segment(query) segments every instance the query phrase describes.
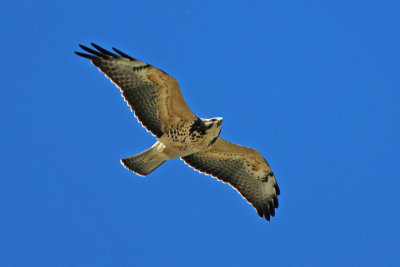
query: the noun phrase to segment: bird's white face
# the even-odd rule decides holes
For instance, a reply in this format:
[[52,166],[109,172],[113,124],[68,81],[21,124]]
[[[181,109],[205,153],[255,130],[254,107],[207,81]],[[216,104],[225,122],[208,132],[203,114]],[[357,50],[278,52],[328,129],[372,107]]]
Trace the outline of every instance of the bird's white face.
[[209,119],[204,119],[204,120],[206,131],[207,136],[209,136],[213,139],[219,136],[221,130],[223,118],[221,117],[217,117]]

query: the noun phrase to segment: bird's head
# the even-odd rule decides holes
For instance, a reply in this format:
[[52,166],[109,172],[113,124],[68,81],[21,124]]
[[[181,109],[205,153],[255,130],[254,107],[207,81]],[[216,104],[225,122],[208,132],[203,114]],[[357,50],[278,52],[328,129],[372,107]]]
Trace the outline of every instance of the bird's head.
[[216,117],[214,118],[208,119],[204,119],[205,129],[206,133],[208,136],[212,136],[213,139],[218,137],[221,131],[222,124],[223,118],[221,117]]
[[206,146],[208,146],[216,141],[221,131],[222,122],[223,118],[221,117],[215,117],[217,118],[205,119],[197,118],[193,123],[189,131],[189,134],[201,137],[201,138]]

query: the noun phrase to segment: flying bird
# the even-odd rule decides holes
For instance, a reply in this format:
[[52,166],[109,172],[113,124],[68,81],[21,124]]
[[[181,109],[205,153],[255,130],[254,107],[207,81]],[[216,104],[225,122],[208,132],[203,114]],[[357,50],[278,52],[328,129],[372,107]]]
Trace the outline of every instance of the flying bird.
[[149,64],[136,59],[114,48],[115,54],[91,42],[94,49],[85,46],[79,45],[87,53],[75,52],[75,54],[88,59],[120,89],[125,100],[141,124],[157,138],[157,142],[150,148],[139,154],[120,160],[123,166],[141,176],[145,176],[149,174],[169,159],[180,158],[191,167],[231,185],[255,208],[259,216],[269,221],[271,216],[275,216],[275,209],[279,206],[278,197],[280,191],[274,175],[264,157],[256,150],[231,143],[219,137],[222,124],[222,116],[208,119],[198,118],[190,109],[183,98],[177,81],[165,72]]

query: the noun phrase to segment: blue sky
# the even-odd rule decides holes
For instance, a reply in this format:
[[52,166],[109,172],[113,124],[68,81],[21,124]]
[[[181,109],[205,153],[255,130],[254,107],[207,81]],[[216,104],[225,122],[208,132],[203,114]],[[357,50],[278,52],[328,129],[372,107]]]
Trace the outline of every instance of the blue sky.
[[[0,9],[0,42],[2,94],[0,109],[3,127],[0,133],[0,266],[7,266],[268,266],[398,266],[398,243],[400,239],[399,163],[400,35],[399,1],[251,1],[236,3],[229,1],[148,1],[19,1],[9,2]],[[280,207],[270,223],[260,219],[253,208],[231,187],[190,169],[179,159],[166,163],[147,178],[141,178],[123,168],[119,160],[143,151],[154,143],[155,139],[138,124],[114,86],[87,61],[74,55],[79,43],[87,45],[92,41],[108,49],[113,46],[137,58],[163,69],[178,80],[189,107],[200,117],[223,116],[224,120],[221,136],[233,142],[258,149],[270,163],[281,189]]]

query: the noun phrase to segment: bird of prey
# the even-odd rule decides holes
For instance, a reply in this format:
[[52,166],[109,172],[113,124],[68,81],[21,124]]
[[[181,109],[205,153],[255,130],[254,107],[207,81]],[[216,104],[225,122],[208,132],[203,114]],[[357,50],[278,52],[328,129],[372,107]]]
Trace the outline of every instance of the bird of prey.
[[259,216],[269,221],[271,216],[275,216],[275,210],[278,206],[279,187],[269,165],[260,153],[256,150],[231,143],[219,137],[222,124],[222,117],[207,119],[198,118],[189,108],[183,98],[177,81],[165,72],[151,65],[131,57],[117,49],[112,48],[115,52],[111,52],[97,45],[92,43],[93,49],[85,46],[79,45],[87,53],[75,52],[79,56],[87,58],[120,89],[125,100],[141,124],[157,138],[157,142],[150,148],[140,154],[122,159],[121,163],[128,169],[139,175],[144,176],[148,175],[167,160],[176,158],[180,158],[194,169],[214,177],[234,187],[256,210]]

